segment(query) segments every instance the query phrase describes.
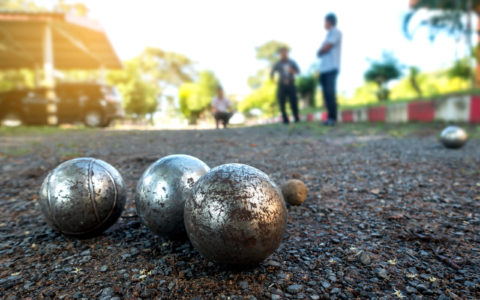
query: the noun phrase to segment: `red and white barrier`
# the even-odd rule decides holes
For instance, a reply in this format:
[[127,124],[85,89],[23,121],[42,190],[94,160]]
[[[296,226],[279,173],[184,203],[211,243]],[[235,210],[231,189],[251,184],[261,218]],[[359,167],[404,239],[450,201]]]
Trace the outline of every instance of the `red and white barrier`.
[[[381,122],[394,123],[417,122],[430,122],[434,121],[447,122],[459,122],[480,124],[480,95],[466,95],[462,96],[450,96],[445,98],[434,100],[391,103],[387,105],[381,105],[373,107],[366,107],[339,111],[338,120],[345,123],[354,122]],[[317,112],[300,116],[302,121],[313,122],[327,121],[328,116],[326,112]],[[264,123],[277,123],[281,122],[281,117],[275,117],[264,121]]]

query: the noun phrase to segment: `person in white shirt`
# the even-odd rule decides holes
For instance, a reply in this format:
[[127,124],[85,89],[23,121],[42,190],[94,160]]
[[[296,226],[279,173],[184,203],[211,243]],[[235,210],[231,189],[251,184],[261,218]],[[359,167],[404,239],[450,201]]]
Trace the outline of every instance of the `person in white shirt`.
[[212,103],[212,111],[214,115],[216,122],[216,128],[219,129],[219,124],[221,121],[225,129],[228,125],[229,119],[233,116],[233,112],[231,111],[232,107],[230,100],[224,96],[224,92],[222,87],[217,87],[217,95],[213,98]]
[[332,12],[325,17],[325,27],[328,32],[325,40],[317,54],[321,60],[320,65],[320,82],[322,89],[324,101],[328,111],[328,119],[324,124],[328,126],[333,126],[337,120],[336,82],[340,67],[340,59],[342,39],[342,33],[336,28],[337,18]]

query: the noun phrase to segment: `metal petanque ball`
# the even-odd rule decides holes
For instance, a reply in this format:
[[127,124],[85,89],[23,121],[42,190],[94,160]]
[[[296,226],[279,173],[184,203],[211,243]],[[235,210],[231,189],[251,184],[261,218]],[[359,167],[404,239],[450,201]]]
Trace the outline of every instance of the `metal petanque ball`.
[[183,216],[185,202],[195,182],[210,169],[205,163],[194,157],[186,155],[172,155],[159,159],[154,163],[144,172],[137,185],[135,200],[137,212],[144,223],[150,230],[157,234],[174,236],[185,232]]
[[92,158],[77,158],[62,163],[49,173],[41,186],[39,201],[41,211],[50,227],[64,234],[74,236],[91,236],[99,234],[115,223],[122,213],[126,200],[126,194],[123,180],[119,172],[111,165],[101,160]]
[[234,265],[245,265],[259,263],[269,256],[279,247],[285,231],[287,218],[287,210],[281,192],[272,180],[264,173],[255,168],[240,164],[226,164],[214,168],[199,179],[193,187],[191,196],[186,202],[184,215],[186,231],[192,244],[203,256],[219,263]]
[[457,149],[460,148],[467,142],[468,136],[465,130],[457,126],[448,126],[442,131],[440,136],[440,140],[445,147],[453,149]]

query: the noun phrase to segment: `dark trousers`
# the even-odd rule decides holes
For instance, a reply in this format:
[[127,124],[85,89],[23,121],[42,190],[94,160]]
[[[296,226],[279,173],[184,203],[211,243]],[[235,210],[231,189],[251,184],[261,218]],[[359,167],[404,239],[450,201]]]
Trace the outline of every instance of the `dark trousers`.
[[287,98],[289,99],[290,107],[292,111],[294,116],[295,122],[299,122],[298,107],[298,102],[297,93],[296,89],[294,85],[285,85],[279,84],[277,91],[277,96],[284,124],[288,124],[289,120],[288,116],[286,112],[286,104]]
[[336,85],[338,70],[334,70],[320,74],[320,83],[322,87],[323,97],[325,105],[328,111],[328,119],[335,121],[337,120],[337,108],[336,89]]
[[228,124],[230,118],[232,117],[233,113],[229,112],[215,112],[214,115],[216,121],[216,125],[217,129],[219,127],[219,123],[222,122],[222,123],[225,129],[226,128]]

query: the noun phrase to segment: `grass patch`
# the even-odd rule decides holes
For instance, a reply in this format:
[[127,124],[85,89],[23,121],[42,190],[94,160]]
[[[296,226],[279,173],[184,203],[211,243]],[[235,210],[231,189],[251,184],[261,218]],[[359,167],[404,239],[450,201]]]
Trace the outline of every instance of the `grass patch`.
[[[442,130],[449,125],[449,123],[439,122],[424,123],[420,122],[398,123],[385,123],[381,122],[375,123],[366,122],[358,123],[340,123],[333,127],[323,126],[321,122],[301,122],[290,127],[280,124],[257,125],[257,127],[263,126],[269,128],[285,128],[290,135],[304,131],[308,131],[317,136],[323,136],[327,135],[333,137],[352,136],[386,135],[396,138],[404,138],[410,136],[427,136],[432,135],[439,136]],[[459,126],[465,129],[471,139],[480,139],[480,125],[466,124],[459,124]]]
[[30,148],[6,148],[6,147],[1,150],[1,154],[7,156],[15,156],[13,157],[22,156],[30,153],[32,149]]
[[0,136],[24,135],[48,135],[65,132],[74,131],[76,132],[81,131],[90,131],[96,129],[92,129],[82,126],[71,126],[65,127],[61,126],[57,127],[51,126],[20,126],[16,127],[0,127]]
[[62,151],[60,152],[60,156],[66,158],[70,158],[83,157],[84,155],[84,153],[83,152],[75,151],[70,151],[66,150],[68,151]]

